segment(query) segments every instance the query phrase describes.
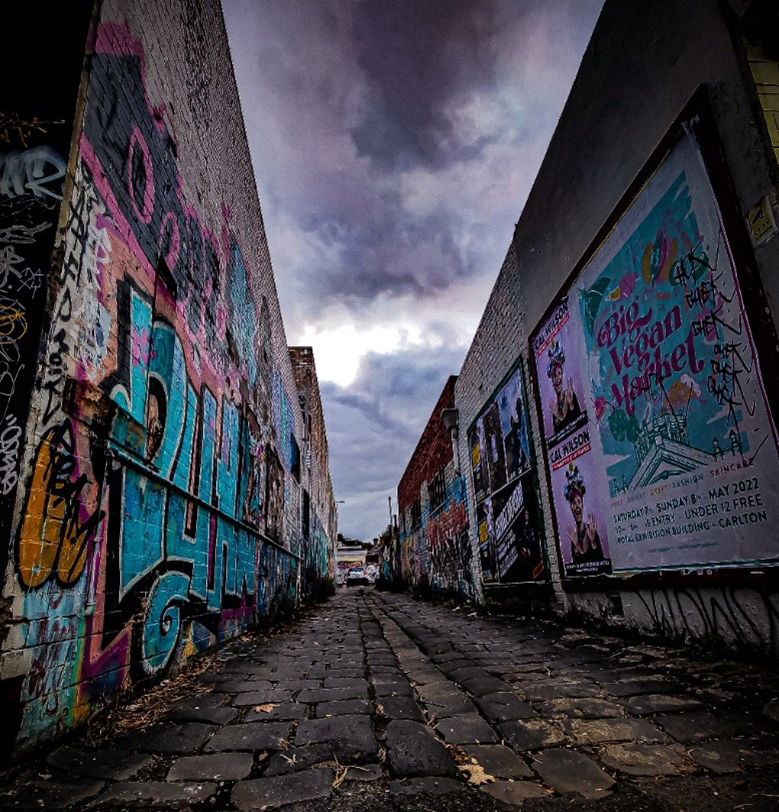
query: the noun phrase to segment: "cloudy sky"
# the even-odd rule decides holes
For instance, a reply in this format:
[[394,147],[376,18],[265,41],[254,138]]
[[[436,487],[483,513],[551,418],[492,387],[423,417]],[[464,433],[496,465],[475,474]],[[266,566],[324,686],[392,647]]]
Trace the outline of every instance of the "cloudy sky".
[[313,345],[326,418],[332,476],[339,505],[339,531],[352,537],[371,539],[388,524],[387,496],[392,496],[431,411],[449,375],[458,373],[600,10],[603,0],[222,0],[251,151],[289,344]]

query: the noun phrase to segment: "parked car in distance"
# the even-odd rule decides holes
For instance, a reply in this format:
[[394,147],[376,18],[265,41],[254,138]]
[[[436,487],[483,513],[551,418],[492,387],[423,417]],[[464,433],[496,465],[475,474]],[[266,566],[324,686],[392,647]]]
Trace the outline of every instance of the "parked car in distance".
[[370,585],[372,582],[365,568],[361,566],[357,566],[349,569],[347,576],[347,586],[358,585]]

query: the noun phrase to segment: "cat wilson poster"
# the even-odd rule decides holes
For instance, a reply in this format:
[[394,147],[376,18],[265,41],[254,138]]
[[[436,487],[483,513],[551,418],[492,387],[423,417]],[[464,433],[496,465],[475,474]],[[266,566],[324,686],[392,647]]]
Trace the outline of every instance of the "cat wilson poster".
[[546,576],[537,518],[535,475],[531,470],[530,449],[527,430],[526,403],[521,368],[517,366],[482,410],[468,432],[472,479],[476,503],[476,519],[478,531],[482,576],[484,583],[511,583],[537,580]]
[[561,552],[567,576],[627,571],[769,562],[779,559],[779,460],[776,429],[770,413],[734,263],[713,191],[696,143],[685,134],[666,157],[531,340],[543,414],[543,429]]

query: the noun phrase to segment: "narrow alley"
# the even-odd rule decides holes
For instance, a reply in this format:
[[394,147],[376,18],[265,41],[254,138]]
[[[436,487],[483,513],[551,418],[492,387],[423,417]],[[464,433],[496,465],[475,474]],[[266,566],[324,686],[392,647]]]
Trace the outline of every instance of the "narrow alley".
[[[149,809],[242,810],[284,808],[303,810],[501,810],[519,804],[528,809],[776,810],[779,797],[779,725],[779,677],[774,669],[724,660],[700,659],[679,649],[658,647],[542,621],[480,615],[464,607],[438,606],[401,596],[360,588],[342,590],[273,637],[247,633],[205,656],[192,671],[176,679],[178,696],[160,709],[154,690],[114,714],[118,726],[83,730],[36,762],[28,761],[0,791],[2,809]],[[158,719],[129,730],[118,719]]]

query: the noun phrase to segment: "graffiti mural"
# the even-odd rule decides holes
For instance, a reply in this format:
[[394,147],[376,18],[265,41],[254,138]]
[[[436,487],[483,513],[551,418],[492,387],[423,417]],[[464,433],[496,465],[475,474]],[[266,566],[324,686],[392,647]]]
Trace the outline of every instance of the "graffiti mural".
[[473,574],[471,545],[468,540],[469,523],[464,480],[455,462],[451,436],[443,421],[444,410],[453,409],[456,377],[451,375],[442,391],[398,487],[399,526],[397,536],[391,527],[382,538],[382,552],[380,558],[382,582],[395,588],[406,586],[416,590],[448,593],[470,599],[476,596]]
[[[146,93],[144,52],[126,25],[104,23],[98,26],[73,183],[67,203],[61,266],[52,284],[51,322],[44,342],[35,404],[23,503],[14,538],[16,596],[29,671],[21,686],[22,718],[17,740],[25,747],[86,718],[98,702],[129,682],[153,678],[195,652],[242,631],[262,617],[276,615],[296,605],[302,569],[319,580],[329,575],[329,536],[315,511],[311,512],[304,562],[299,563],[301,477],[294,389],[273,355],[273,330],[255,253],[247,252],[225,204],[218,223],[208,222],[185,195],[175,146],[163,109],[153,107]],[[12,492],[18,481],[24,416],[13,409],[12,397],[23,373],[20,348],[31,328],[44,264],[31,250],[53,227],[66,164],[52,148],[34,146],[0,157],[0,497]],[[8,200],[14,204],[13,219],[2,220]]]
[[66,165],[67,139],[62,122],[25,119],[18,116],[5,116],[0,141],[0,538],[3,542],[0,562],[5,570],[10,524],[20,473],[24,435],[35,371],[35,363],[46,300],[46,288]]

